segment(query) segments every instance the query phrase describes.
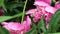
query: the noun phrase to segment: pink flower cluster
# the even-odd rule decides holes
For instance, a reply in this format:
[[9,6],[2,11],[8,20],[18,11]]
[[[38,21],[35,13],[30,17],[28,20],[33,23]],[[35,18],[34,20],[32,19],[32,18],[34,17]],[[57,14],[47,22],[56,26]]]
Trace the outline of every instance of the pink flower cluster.
[[10,34],[23,34],[30,30],[31,29],[30,24],[31,26],[31,18],[30,20],[29,16],[27,16],[25,21],[24,22],[20,24],[19,22],[4,22],[2,23],[3,27],[7,29],[8,31],[9,29]]
[[[46,22],[46,26],[47,25],[49,24],[50,18],[51,18],[53,14],[56,14],[54,13],[58,10],[56,9],[60,9],[60,5],[57,1],[55,4],[55,7],[50,6],[51,4],[51,0],[35,0],[34,5],[37,7],[34,9],[28,10],[26,14],[30,14],[31,17],[33,17],[33,21],[36,22],[38,22],[41,18],[43,14],[44,16],[44,18]],[[47,26],[47,27],[48,27],[49,26]]]

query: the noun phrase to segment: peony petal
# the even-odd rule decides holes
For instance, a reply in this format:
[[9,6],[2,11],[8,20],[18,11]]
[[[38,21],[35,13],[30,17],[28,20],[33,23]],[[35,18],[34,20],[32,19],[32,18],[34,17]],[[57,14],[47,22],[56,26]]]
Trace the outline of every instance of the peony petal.
[[51,13],[54,14],[55,13],[57,9],[53,7],[49,6],[45,8],[46,11]]
[[35,9],[32,9],[28,10],[26,14],[31,14],[35,12],[36,11],[38,10]]
[[55,8],[60,9],[60,5],[59,2],[56,2],[55,4]]
[[4,27],[9,30],[9,29],[14,30],[20,30],[24,29],[23,25],[22,27],[20,23],[15,22],[11,22],[7,23],[8,22],[4,22],[2,23],[3,27]]
[[28,15],[26,18],[26,20],[22,23],[22,27],[23,25],[25,27],[25,31],[26,31],[30,30],[31,20]]
[[48,3],[50,5],[51,4],[51,0],[35,0],[35,2],[38,1],[42,1]]
[[35,4],[33,5],[38,6],[50,6],[48,4],[42,1],[37,1],[33,3]]

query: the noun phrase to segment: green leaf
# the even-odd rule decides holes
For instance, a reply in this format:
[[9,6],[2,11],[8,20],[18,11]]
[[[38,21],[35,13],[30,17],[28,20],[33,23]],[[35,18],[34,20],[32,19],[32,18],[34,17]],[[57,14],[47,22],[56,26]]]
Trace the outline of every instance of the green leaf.
[[9,31],[4,28],[0,26],[0,34],[10,34]]
[[0,0],[0,7],[1,5],[3,9],[7,12],[7,10],[4,4],[4,0]]
[[56,2],[56,0],[51,0],[54,2]]
[[56,32],[58,33],[48,33],[51,34],[60,34],[60,32]]
[[11,16],[0,16],[0,22],[2,22],[8,20],[12,18]]
[[16,12],[14,13],[19,13],[21,12],[17,9],[12,9]]
[[22,12],[13,16],[15,18],[22,16]]
[[0,4],[1,6],[4,0],[0,0]]
[[6,13],[7,11],[6,6],[3,4],[2,3],[2,7],[5,11]]
[[23,8],[24,4],[23,2],[17,2],[19,3],[15,2],[11,2],[5,5],[8,5],[6,6],[8,10],[9,9],[11,12],[14,8],[21,7]]
[[54,34],[60,34],[60,33],[51,33]]
[[46,26],[43,15],[41,19],[38,23],[38,29],[43,29],[41,30],[45,33],[43,34],[47,34]]
[[52,33],[56,32],[58,23],[60,19],[60,9],[56,11],[56,12],[52,17],[50,21],[50,22],[48,30],[50,32],[54,32]]
[[17,14],[13,16],[0,16],[0,22],[6,21],[11,19],[16,18],[22,16],[22,13],[18,13],[20,14]]
[[26,33],[27,34],[37,34],[37,30],[33,28],[31,28],[33,29]]
[[32,25],[32,29],[25,34],[37,34],[37,31],[35,23],[33,21]]

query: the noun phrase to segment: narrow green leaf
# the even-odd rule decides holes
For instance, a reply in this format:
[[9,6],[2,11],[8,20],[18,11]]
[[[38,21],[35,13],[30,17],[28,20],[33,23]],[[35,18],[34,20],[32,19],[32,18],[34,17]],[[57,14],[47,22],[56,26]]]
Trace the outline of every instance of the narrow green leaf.
[[58,28],[56,28],[60,19],[60,9],[56,11],[56,12],[52,17],[50,21],[49,27],[48,30],[50,32],[54,32],[52,33],[56,32],[56,29]]
[[2,7],[5,11],[6,13],[7,11],[6,6],[4,4],[3,2]]
[[45,34],[47,34],[46,26],[43,15],[41,19],[38,23],[38,27],[40,30],[41,28],[44,33]]
[[51,0],[54,2],[56,2],[56,0]]
[[14,18],[22,16],[22,12],[13,16]]
[[48,33],[51,34],[60,34],[60,32],[56,32],[58,33]]
[[35,23],[33,21],[32,25],[32,29],[28,32],[25,34],[37,34],[38,31],[37,31]]
[[12,3],[8,3],[6,7],[10,10],[11,10],[17,7],[22,7],[23,9],[24,3],[22,2],[18,2],[20,3],[14,2],[10,2]]
[[3,9],[7,12],[7,10],[4,4],[4,0],[0,0],[0,7],[1,5]]
[[22,13],[18,13],[20,14],[17,14],[13,16],[0,16],[0,22],[2,22],[8,20],[15,18],[22,16]]
[[12,18],[11,16],[0,16],[0,22],[2,22],[8,20]]
[[0,0],[0,4],[1,6],[4,0]]
[[25,14],[26,7],[28,0],[26,0],[24,5],[22,17],[21,24],[23,22]]
[[12,9],[17,13],[21,12],[17,9]]
[[37,34],[37,30],[33,28],[31,28],[33,29],[26,33],[27,34]]
[[10,34],[9,31],[4,28],[0,26],[0,34]]

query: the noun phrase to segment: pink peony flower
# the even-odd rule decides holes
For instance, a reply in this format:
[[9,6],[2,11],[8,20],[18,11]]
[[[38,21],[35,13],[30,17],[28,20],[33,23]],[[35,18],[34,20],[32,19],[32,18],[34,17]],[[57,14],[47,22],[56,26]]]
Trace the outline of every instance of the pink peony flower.
[[38,8],[36,9],[40,12],[42,12],[42,15],[43,13],[46,21],[46,23],[49,22],[49,21],[51,17],[56,11],[57,9],[51,6],[46,3],[41,1],[38,1],[33,4]]
[[8,31],[9,29],[10,34],[23,34],[30,30],[31,29],[30,24],[31,26],[31,21],[29,17],[30,16],[27,16],[25,21],[22,23],[21,24],[17,22],[8,22],[10,23],[6,22],[2,22],[3,27],[7,29]]
[[55,4],[55,8],[60,9],[60,5],[59,2],[56,2]]
[[32,9],[28,11],[27,10],[27,14],[29,14],[33,16],[34,16],[33,19],[34,22],[38,22],[41,18],[44,13],[44,18],[46,22],[47,26],[49,23],[50,19],[54,13],[55,13],[57,9],[44,2],[42,1],[36,1],[35,3],[34,1],[34,5],[37,7],[33,10]]
[[48,4],[42,1],[37,1],[33,4],[36,6],[36,9],[32,9],[28,11],[27,10],[27,14],[31,14],[29,15],[34,16],[33,21],[35,22],[39,21],[39,20],[43,14],[44,14],[44,15],[46,22],[48,22],[53,14],[55,13],[57,9],[48,5]]
[[26,14],[30,14],[31,17],[33,17],[33,21],[36,22],[41,18],[42,14],[43,13],[38,12],[37,9],[30,9],[32,10],[28,10]]
[[51,4],[51,0],[35,0],[35,2],[38,1],[42,1],[50,5]]

